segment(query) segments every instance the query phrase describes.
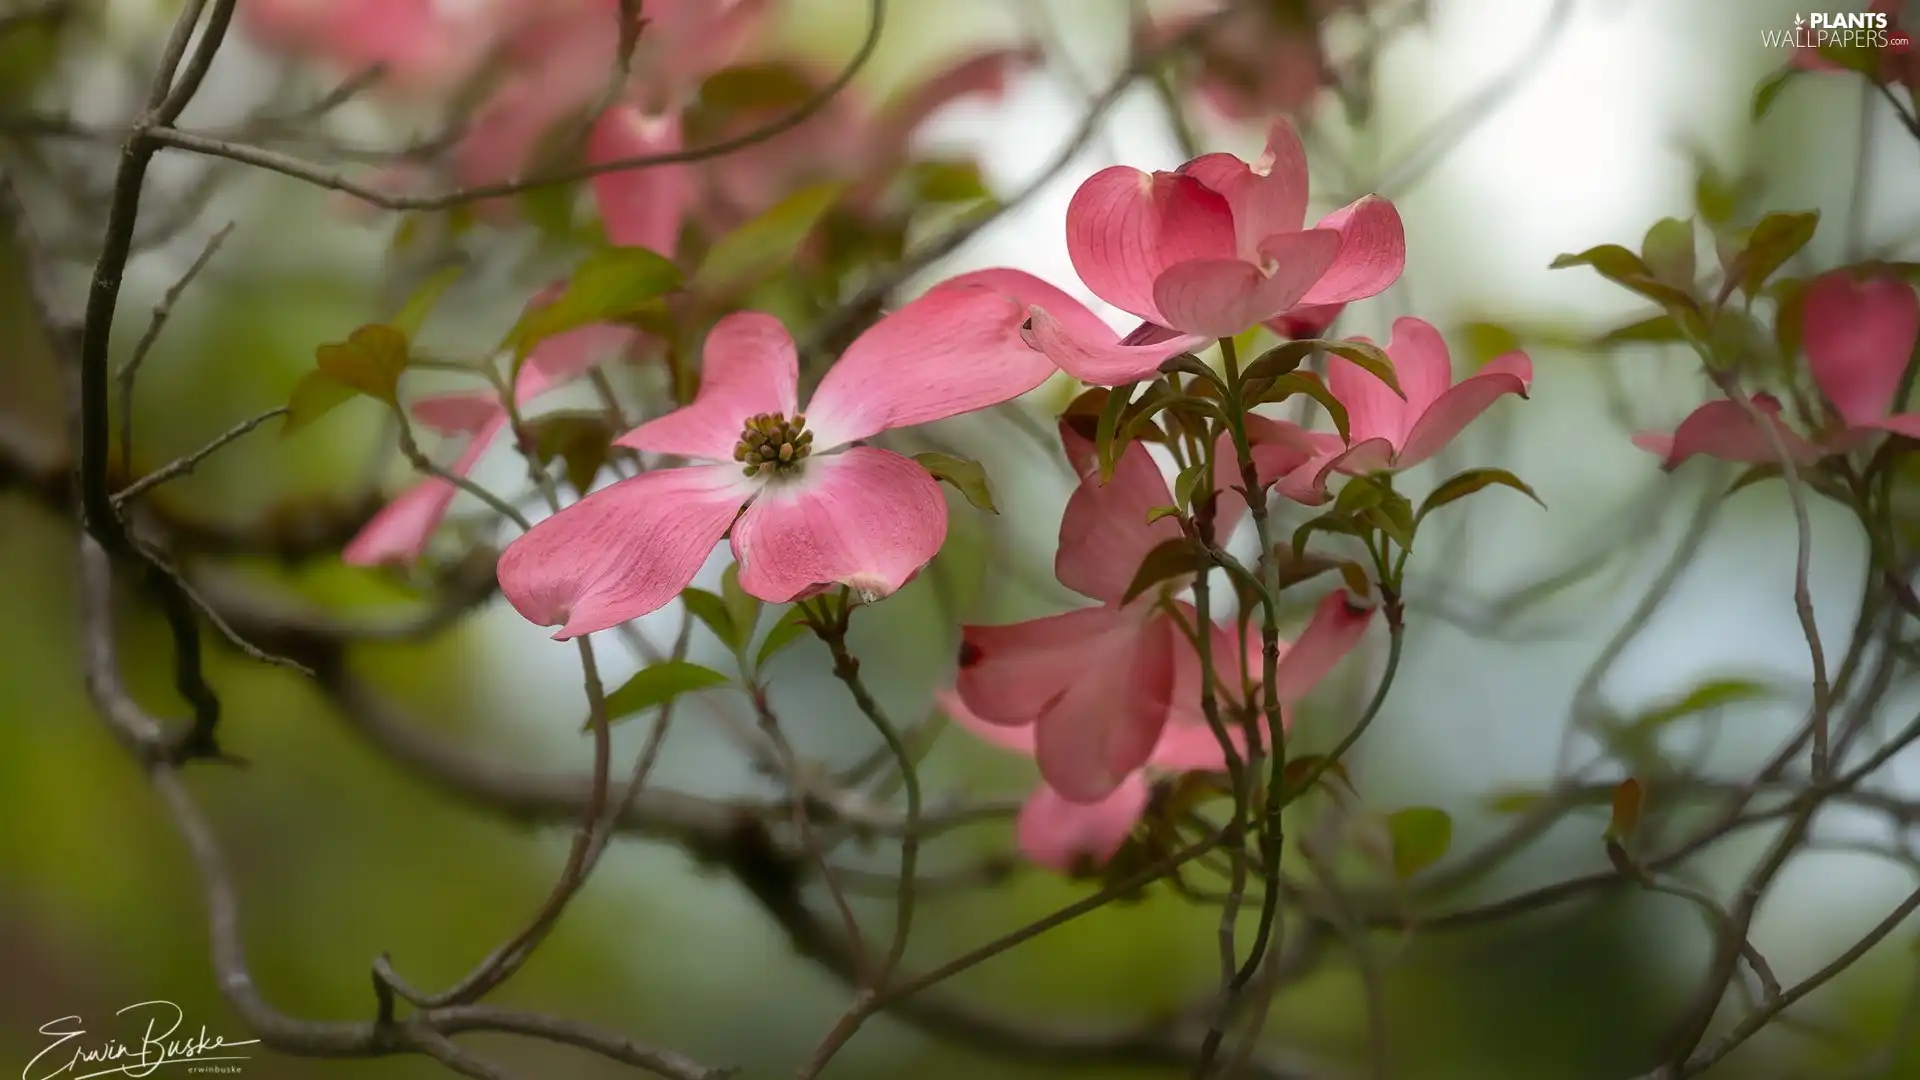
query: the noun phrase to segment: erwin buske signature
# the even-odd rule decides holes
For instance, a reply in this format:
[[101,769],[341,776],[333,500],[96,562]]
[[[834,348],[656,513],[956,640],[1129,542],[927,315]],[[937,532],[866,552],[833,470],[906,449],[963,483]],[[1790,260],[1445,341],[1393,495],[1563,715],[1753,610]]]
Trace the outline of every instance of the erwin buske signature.
[[[80,1015],[67,1016],[42,1025],[38,1032],[53,1039],[23,1069],[21,1080],[76,1080],[119,1075],[137,1078],[152,1076],[162,1066],[248,1060],[245,1056],[229,1053],[233,1048],[257,1044],[259,1039],[234,1041],[208,1035],[204,1024],[195,1035],[173,1038],[184,1022],[185,1012],[173,1002],[158,1000],[129,1005],[115,1013],[136,1022],[145,1018],[145,1027],[135,1042],[125,1042],[110,1038],[94,1042],[75,1042],[88,1035]],[[236,1066],[181,1070],[188,1072],[238,1071]]]

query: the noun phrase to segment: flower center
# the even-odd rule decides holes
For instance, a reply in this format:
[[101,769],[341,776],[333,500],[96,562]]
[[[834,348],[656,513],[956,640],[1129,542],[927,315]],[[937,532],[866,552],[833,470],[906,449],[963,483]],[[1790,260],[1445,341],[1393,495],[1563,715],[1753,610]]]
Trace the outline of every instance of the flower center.
[[744,465],[745,475],[752,477],[764,472],[773,475],[787,474],[796,471],[803,460],[810,455],[814,434],[806,429],[804,414],[796,414],[789,418],[771,412],[749,417],[733,453],[734,459]]

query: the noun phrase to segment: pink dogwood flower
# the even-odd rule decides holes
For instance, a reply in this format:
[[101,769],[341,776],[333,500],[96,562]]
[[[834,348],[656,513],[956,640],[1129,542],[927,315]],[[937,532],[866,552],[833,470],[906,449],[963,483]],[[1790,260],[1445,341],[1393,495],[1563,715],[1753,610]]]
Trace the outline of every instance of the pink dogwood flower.
[[[1893,414],[1899,386],[1920,337],[1920,298],[1912,287],[1897,278],[1842,269],[1828,272],[1810,282],[1803,296],[1802,342],[1810,375],[1836,418],[1811,440],[1792,430],[1780,417],[1781,403],[1770,394],[1753,394],[1751,404],[1772,426],[1791,459],[1802,464],[1833,454],[1852,452],[1884,431],[1920,439],[1920,414]],[[1669,471],[1691,457],[1702,454],[1732,462],[1755,464],[1779,461],[1774,445],[1741,403],[1723,398],[1706,403],[1687,416],[1672,434],[1648,432],[1634,436],[1635,445],[1661,456]]]
[[[1287,497],[1311,506],[1330,498],[1326,485],[1334,472],[1352,475],[1414,467],[1437,453],[1495,401],[1508,393],[1527,398],[1532,378],[1531,362],[1524,352],[1515,351],[1493,358],[1476,373],[1455,384],[1447,343],[1435,328],[1419,318],[1401,317],[1394,322],[1386,350],[1404,398],[1371,373],[1337,355],[1329,359],[1328,388],[1349,413],[1349,441],[1329,433],[1311,434],[1312,458],[1280,480],[1276,488]],[[1297,446],[1297,436],[1283,429],[1264,426],[1255,437]]]
[[[1092,443],[1064,423],[1061,432],[1070,460],[1082,477],[1063,515],[1055,572],[1060,583],[1100,604],[1007,626],[965,626],[955,691],[971,714],[992,725],[1032,728],[1035,753],[1046,784],[1068,802],[1091,804],[1106,800],[1151,758],[1171,717],[1183,702],[1199,700],[1199,656],[1152,590],[1127,602],[1124,596],[1143,559],[1158,543],[1181,536],[1177,523],[1167,518],[1148,523],[1148,510],[1173,501],[1160,469],[1143,444],[1134,441],[1122,454],[1109,481],[1101,485]],[[1339,595],[1321,606],[1310,629],[1277,674],[1276,686],[1283,701],[1297,701],[1358,639],[1372,615]],[[1224,528],[1244,507],[1244,501],[1222,494],[1216,510]],[[1223,488],[1235,471],[1230,452],[1222,456],[1215,484]],[[1289,455],[1264,467],[1291,468],[1299,459]],[[1191,607],[1182,609],[1188,626],[1195,623]]]
[[794,341],[776,318],[759,312],[735,312],[716,323],[704,344],[701,385],[693,403],[635,429],[617,442],[633,449],[698,459],[709,464],[649,471],[602,489],[540,523],[508,547],[497,566],[502,593],[529,622],[558,627],[557,640],[595,632],[662,608],[686,588],[721,537],[729,535],[742,589],[768,602],[786,602],[844,584],[868,601],[889,595],[910,580],[937,552],[945,538],[948,510],[938,484],[913,460],[860,443],[884,431],[937,420],[1001,403],[1033,389],[1051,374],[1051,366],[1019,338],[1024,309],[1012,299],[962,277],[943,284],[876,323],[852,343],[823,379],[804,415],[798,407],[798,364]]
[[1283,315],[1298,305],[1329,305],[1373,296],[1393,284],[1405,266],[1405,242],[1401,221],[1390,201],[1368,195],[1304,228],[1308,167],[1299,137],[1288,121],[1273,123],[1263,157],[1252,165],[1224,152],[1204,155],[1171,172],[1146,173],[1123,165],[1101,170],[1080,186],[1066,212],[1069,255],[1083,282],[1101,299],[1146,321],[1123,339],[1078,303],[1035,310],[1031,327],[1035,343],[1065,371],[1084,382],[1111,386],[1144,378],[1170,357]]
[[[1192,678],[1178,686],[1165,723],[1143,767],[1128,773],[1107,797],[1091,802],[1069,800],[1043,780],[1025,800],[1016,821],[1016,842],[1024,854],[1035,863],[1066,874],[1110,861],[1141,819],[1151,797],[1149,773],[1224,772],[1227,754],[1200,711],[1197,656],[1180,670]],[[984,721],[972,711],[958,693],[950,689],[937,692],[936,702],[951,719],[985,742],[1036,758],[1036,725],[1010,726]],[[1233,630],[1216,623],[1212,628],[1212,650],[1216,656],[1230,658],[1238,647]],[[1241,672],[1250,687],[1258,684],[1261,667],[1258,636],[1253,636]],[[1237,703],[1241,693],[1241,678],[1223,678],[1221,689],[1227,700]],[[1237,753],[1245,754],[1244,730],[1233,724],[1227,734]],[[1230,661],[1215,666],[1231,669]],[[1283,724],[1291,718],[1283,711]]]
[[1205,4],[1141,28],[1141,36],[1148,47],[1163,45],[1190,31],[1200,18],[1218,20],[1201,33],[1192,50],[1197,64],[1194,87],[1202,101],[1227,122],[1261,120],[1278,114],[1297,115],[1306,110],[1331,80],[1321,38],[1320,22],[1339,8],[1354,6],[1349,0],[1284,0],[1255,4],[1239,4],[1222,15],[1223,3]]
[[[414,485],[376,513],[343,549],[342,560],[351,565],[369,566],[417,561],[457,495],[458,487],[444,478],[431,477]],[[525,360],[515,384],[515,403],[521,406],[581,375],[598,362],[629,347],[636,331],[609,325],[593,325],[554,336],[537,347]],[[467,444],[447,471],[463,477],[469,475],[491,444],[508,425],[510,418],[494,390],[475,390],[423,397],[409,409],[418,423],[448,436],[467,436]]]
[[380,88],[405,96],[443,93],[473,74],[501,38],[512,30],[528,7],[527,0],[472,0],[455,6],[443,0],[247,0],[238,7],[242,25],[260,44],[276,51],[323,61],[353,75],[378,66],[381,70]]

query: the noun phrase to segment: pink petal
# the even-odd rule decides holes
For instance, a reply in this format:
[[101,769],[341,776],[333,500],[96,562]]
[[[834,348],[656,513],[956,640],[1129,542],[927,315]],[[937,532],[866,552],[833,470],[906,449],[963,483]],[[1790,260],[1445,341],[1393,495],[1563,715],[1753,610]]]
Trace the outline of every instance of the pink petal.
[[[452,482],[432,476],[414,485],[378,512],[342,550],[342,560],[349,565],[372,566],[388,563],[417,562],[459,491]],[[461,477],[469,474],[507,421],[506,413],[494,403],[492,416],[475,429],[469,442],[448,471]]]
[[1033,48],[993,49],[969,55],[932,75],[884,107],[874,122],[871,139],[894,156],[905,155],[912,136],[928,118],[956,101],[977,96],[998,99],[1004,96],[1010,77],[1032,66],[1040,57]]
[[1335,434],[1310,432],[1291,422],[1276,420],[1250,413],[1245,419],[1246,430],[1259,481],[1264,487],[1297,470],[1321,453],[1342,451],[1346,447]]
[[1124,345],[1110,329],[1097,337],[1084,325],[1057,320],[1049,311],[1034,307],[1030,312],[1030,335],[1034,346],[1061,370],[1079,381],[1094,385],[1117,386],[1155,377],[1162,362],[1180,353],[1203,347],[1213,339],[1200,335],[1181,335],[1149,345]]
[[1275,684],[1278,696],[1283,703],[1292,704],[1302,700],[1362,638],[1373,617],[1374,608],[1366,606],[1343,589],[1331,593],[1321,601],[1307,627],[1282,657],[1276,669]]
[[855,447],[839,453],[809,458],[797,480],[770,482],[745,510],[732,532],[732,549],[740,566],[739,583],[747,593],[770,602],[786,602],[834,585],[847,585],[868,602],[892,594],[918,573],[938,552],[947,532],[947,507],[938,483],[916,462],[877,448]]
[[472,434],[505,417],[499,395],[492,390],[472,390],[427,396],[416,400],[409,406],[409,411],[417,422],[441,434],[450,435]]
[[1478,372],[1449,389],[1420,414],[1395,459],[1396,468],[1409,468],[1422,462],[1440,450],[1501,396],[1509,393],[1524,397],[1528,394],[1532,373],[1530,361],[1523,352],[1514,352],[1492,359]]
[[816,433],[815,452],[868,437],[885,430],[935,421],[1006,402],[1033,390],[1053,374],[1053,364],[1024,340],[1021,329],[1028,316],[1025,304],[979,280],[942,284],[877,322],[853,342],[824,377],[808,407],[809,425]]
[[1207,154],[1190,162],[1179,170],[1198,179],[1226,198],[1233,216],[1238,254],[1246,260],[1257,257],[1261,244],[1273,236],[1301,231],[1308,200],[1308,168],[1303,146],[1291,122],[1279,118],[1270,125],[1265,152],[1252,167],[1229,154]]
[[1166,723],[1174,679],[1173,647],[1177,631],[1165,616],[1156,614],[1086,642],[1083,650],[1070,658],[1075,675],[1058,697],[1047,703],[1034,722],[1036,755],[1043,779],[1066,800],[1092,804],[1109,796],[1128,776],[1146,763]]
[[594,324],[556,335],[543,341],[530,352],[522,366],[516,384],[516,403],[523,405],[552,389],[582,376],[595,365],[632,347],[639,335],[636,330],[611,324]]
[[1096,643],[1109,638],[1130,640],[1138,635],[1145,615],[1139,606],[1123,609],[1105,604],[1003,626],[964,625],[955,691],[972,715],[991,725],[1018,726],[1030,725],[1077,680],[1086,677],[1088,670],[1081,659],[1099,647]]
[[1297,304],[1285,314],[1267,321],[1265,325],[1279,336],[1291,340],[1318,338],[1324,335],[1343,311],[1346,303],[1308,305]]
[[[1657,453],[1664,451],[1663,469],[1672,470],[1692,456],[1702,454],[1731,462],[1753,464],[1777,462],[1778,458],[1769,440],[1738,403],[1727,399],[1718,399],[1704,404],[1688,415],[1670,437],[1653,434],[1636,436],[1635,445]],[[1809,462],[1820,458],[1822,451],[1791,430],[1779,417],[1780,403],[1770,395],[1760,394],[1753,397],[1753,404],[1769,417],[1788,452],[1798,462]]]
[[1405,267],[1405,239],[1402,221],[1391,202],[1370,194],[1323,218],[1315,228],[1336,230],[1341,236],[1339,251],[1326,272],[1302,299],[1303,304],[1322,305],[1366,298],[1382,292],[1398,279]]
[[1024,854],[1035,863],[1062,873],[1075,873],[1089,864],[1104,865],[1118,852],[1142,816],[1150,800],[1150,786],[1144,775],[1136,771],[1123,779],[1110,795],[1093,803],[1074,803],[1044,784],[1035,789],[1024,804],[1016,822],[1016,842]]
[[1859,425],[1859,429],[1886,431],[1909,438],[1920,439],[1920,414],[1897,414]]
[[1112,166],[1093,175],[1078,188],[1067,210],[1067,240],[1070,258],[1083,281],[1101,299],[1146,320],[1164,323],[1154,302],[1154,281],[1170,265],[1199,258],[1232,258],[1236,250],[1232,213],[1223,197],[1193,177],[1172,173],[1146,173],[1126,166]]
[[1118,338],[1116,332],[1093,311],[1061,289],[1025,271],[1009,268],[990,268],[968,272],[946,280],[940,287],[984,286],[1013,298],[1024,308],[1043,308],[1055,321],[1068,326],[1076,337],[1099,341]]
[[1063,585],[1093,599],[1118,604],[1146,556],[1157,544],[1182,536],[1177,522],[1165,517],[1148,525],[1147,514],[1152,508],[1171,504],[1173,499],[1160,468],[1143,443],[1135,441],[1125,448],[1109,481],[1103,485],[1097,471],[1082,480],[1069,499],[1061,524],[1055,566],[1056,577]]
[[736,465],[657,470],[617,482],[543,520],[507,547],[497,567],[501,592],[521,615],[537,625],[560,626],[554,638],[563,639],[606,629],[666,606],[690,583],[753,490]]
[[[1197,649],[1176,629],[1176,674],[1168,721],[1149,759],[1153,767],[1175,772],[1224,771],[1226,758],[1218,737],[1207,722],[1202,703],[1201,667]],[[1216,692],[1223,703],[1229,742],[1243,758],[1247,749],[1243,728],[1230,717],[1230,707],[1241,701],[1244,684],[1257,683],[1261,670],[1261,646],[1257,630],[1250,634],[1243,653],[1236,627],[1216,623],[1212,627],[1211,654],[1216,677]],[[1190,625],[1197,620],[1197,612],[1191,605],[1181,604]],[[1282,657],[1288,646],[1282,642]]]
[[1856,281],[1851,271],[1842,269],[1825,274],[1812,281],[1805,292],[1803,342],[1811,372],[1822,393],[1848,423],[1860,425],[1886,416],[1895,405],[1894,399],[1920,333],[1920,298],[1912,287],[1897,278],[1882,277]]
[[935,692],[936,703],[949,718],[980,739],[1001,748],[1032,756],[1034,751],[1033,726],[1029,724],[1014,726],[989,722],[976,715],[956,690],[944,689]]
[[798,360],[793,340],[779,320],[765,313],[748,311],[728,315],[713,326],[703,347],[700,385],[693,403],[643,425],[615,441],[619,445],[652,452],[721,461],[730,460],[749,417],[769,412],[791,417],[797,410]]
[[[1405,440],[1419,412],[1377,376],[1340,356],[1331,354],[1328,359],[1326,384],[1331,393],[1347,409],[1350,438],[1357,442],[1380,439],[1398,448]],[[1424,341],[1424,335],[1416,335],[1398,347],[1405,353],[1416,385],[1426,385],[1432,378],[1420,369],[1435,363],[1431,350],[1417,347],[1409,350],[1406,345]],[[1450,365],[1442,342],[1437,360],[1444,380],[1442,389],[1451,382]],[[1393,351],[1396,346],[1389,344],[1389,357],[1394,360],[1396,380],[1403,378]],[[1401,334],[1400,324],[1396,322],[1396,334]]]
[[1310,230],[1271,237],[1261,245],[1262,266],[1236,259],[1193,260],[1169,267],[1155,282],[1155,298],[1167,326],[1193,334],[1215,338],[1230,337],[1291,308],[1326,269],[1339,247],[1338,235],[1328,230]]
[[[608,240],[618,246],[647,248],[670,258],[675,256],[683,217],[694,196],[694,175],[691,165],[678,164],[598,174],[590,180]],[[675,151],[683,147],[678,117],[653,117],[628,104],[608,108],[594,125],[588,148],[588,163],[596,164]]]
[[1286,498],[1307,505],[1320,505],[1332,497],[1325,486],[1333,474],[1361,475],[1390,468],[1394,463],[1394,448],[1385,438],[1375,438],[1356,442],[1349,446],[1321,451],[1308,461],[1280,479],[1274,488]]

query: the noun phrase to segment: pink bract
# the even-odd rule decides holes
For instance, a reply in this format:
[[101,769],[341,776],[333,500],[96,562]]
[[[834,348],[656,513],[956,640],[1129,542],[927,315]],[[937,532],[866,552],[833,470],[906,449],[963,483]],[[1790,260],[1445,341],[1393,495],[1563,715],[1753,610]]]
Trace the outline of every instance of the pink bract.
[[[995,290],[960,279],[942,285],[882,319],[856,340],[823,379],[804,415],[799,411],[795,344],[776,318],[753,311],[726,316],[713,327],[704,346],[701,386],[692,404],[628,432],[619,445],[713,463],[647,472],[600,490],[541,522],[507,548],[498,566],[502,593],[529,622],[557,627],[561,639],[602,630],[666,606],[689,584],[717,542],[729,532],[743,590],[764,600],[783,603],[843,584],[868,601],[888,595],[910,580],[938,551],[946,532],[946,502],[936,482],[915,462],[881,449],[852,444],[887,430],[937,420],[1004,402],[1036,387],[1052,370],[1017,334],[1025,310]],[[782,446],[780,462],[742,466],[750,449]]]
[[[1181,535],[1173,521],[1145,522],[1148,508],[1173,502],[1162,472],[1142,443],[1129,444],[1109,481],[1102,485],[1089,442],[1063,423],[1061,432],[1068,456],[1082,476],[1063,517],[1055,574],[1064,585],[1100,602],[1098,606],[1005,626],[966,626],[955,690],[972,714],[991,724],[1034,728],[1032,743],[1049,787],[1072,803],[1104,801],[1148,760],[1170,720],[1195,709],[1201,683],[1198,655],[1152,590],[1127,602],[1125,593],[1144,557],[1158,544]],[[1318,637],[1344,641],[1330,656],[1316,647],[1282,668],[1277,686],[1286,700],[1303,693],[1357,640],[1371,613],[1352,611],[1343,601],[1336,612],[1330,609]],[[1221,495],[1217,510],[1224,528],[1245,505],[1237,496]],[[1232,467],[1224,465],[1215,485],[1235,482]],[[1230,666],[1221,683],[1239,681]],[[1216,663],[1233,649],[1216,650]]]
[[[1405,317],[1396,320],[1386,350],[1404,398],[1363,368],[1335,355],[1329,359],[1328,387],[1348,412],[1349,440],[1344,442],[1336,435],[1314,434],[1314,457],[1279,482],[1278,490],[1287,497],[1310,505],[1327,501],[1327,481],[1334,472],[1353,474],[1414,467],[1439,451],[1502,395],[1528,396],[1533,370],[1526,354],[1516,351],[1493,358],[1476,373],[1454,384],[1451,358],[1445,340],[1434,327],[1419,318]],[[1264,429],[1265,437],[1282,442],[1275,429]]]
[[1308,198],[1306,155],[1290,122],[1273,123],[1264,156],[1252,165],[1228,154],[1204,154],[1172,172],[1147,173],[1123,165],[1103,169],[1083,183],[1067,209],[1067,245],[1076,270],[1093,294],[1145,322],[1124,340],[1077,304],[1035,305],[1033,339],[1064,370],[1082,381],[1110,386],[1145,378],[1172,355],[1279,317],[1301,305],[1333,305],[1378,294],[1397,280],[1406,259],[1403,227],[1391,202],[1369,195],[1328,215],[1312,228],[1303,228]]
[[[1920,298],[1911,286],[1895,277],[1840,268],[1811,280],[1803,295],[1803,347],[1811,377],[1834,414],[1834,421],[1812,440],[1791,429],[1780,416],[1782,404],[1770,394],[1753,394],[1751,405],[1773,426],[1781,444],[1794,461],[1803,463],[1859,448],[1884,432],[1920,439],[1920,414],[1894,414],[1899,386],[1920,337]],[[1669,471],[1696,454],[1749,465],[1779,461],[1774,444],[1742,404],[1725,398],[1706,402],[1686,417],[1672,434],[1649,432],[1634,436],[1635,445],[1661,456]]]

